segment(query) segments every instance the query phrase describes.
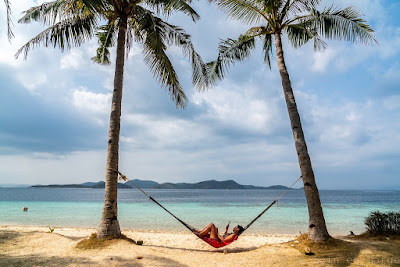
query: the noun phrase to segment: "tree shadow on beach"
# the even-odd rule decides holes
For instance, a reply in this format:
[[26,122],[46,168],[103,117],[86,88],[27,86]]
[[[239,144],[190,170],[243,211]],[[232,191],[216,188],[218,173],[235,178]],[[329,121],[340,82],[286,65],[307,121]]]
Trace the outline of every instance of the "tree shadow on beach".
[[57,266],[82,265],[86,265],[91,264],[95,265],[95,262],[87,258],[81,257],[55,257],[57,256],[49,257],[43,257],[43,255],[37,256],[39,255],[29,255],[17,256],[13,255],[12,257],[2,255],[0,258],[0,266],[22,266],[20,267],[29,266]]
[[11,256],[0,255],[0,266],[16,266],[20,267],[41,266],[51,267],[68,266],[120,266],[124,267],[133,266],[139,266],[137,267],[154,265],[159,266],[168,266],[187,267],[188,265],[183,264],[174,260],[167,258],[155,256],[138,257],[134,258],[118,257],[111,257],[107,259],[104,259],[99,262],[91,259],[87,257],[69,257],[55,256],[45,257],[42,255],[37,255]]
[[8,241],[13,240],[21,236],[22,235],[17,232],[13,231],[0,231],[0,245]]
[[[118,266],[124,267],[137,266],[139,267],[144,266],[151,266],[149,265],[156,266],[167,266],[186,267],[190,265],[183,264],[174,260],[167,258],[155,256],[148,256],[146,257],[138,257],[134,259],[126,259],[120,258],[114,259],[118,262]],[[151,265],[149,262],[147,261],[151,261]]]
[[196,252],[200,252],[219,253],[239,253],[251,251],[258,249],[258,247],[234,248],[223,248],[210,250],[208,249],[186,248],[180,247],[174,247],[162,245],[143,245],[147,247],[163,248],[173,250],[185,251]]
[[[316,266],[340,266],[361,265],[359,266],[371,265],[400,266],[400,242],[396,243],[396,241],[389,242],[365,240],[358,240],[344,236],[342,239],[336,239],[332,238],[326,242],[311,242],[305,239],[298,239],[299,243],[289,242],[288,244],[303,253],[304,263],[311,263]],[[308,248],[312,253],[306,253]]]

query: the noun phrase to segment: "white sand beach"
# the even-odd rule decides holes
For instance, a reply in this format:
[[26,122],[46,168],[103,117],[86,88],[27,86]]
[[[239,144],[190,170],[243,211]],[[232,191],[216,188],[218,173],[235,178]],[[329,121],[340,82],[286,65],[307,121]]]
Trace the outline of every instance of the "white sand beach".
[[[236,242],[225,248],[215,249],[205,243],[189,233],[175,232],[139,231],[123,230],[124,234],[131,239],[144,241],[143,245],[139,246],[126,240],[117,240],[105,248],[97,249],[79,249],[75,247],[79,241],[89,237],[96,230],[92,228],[55,228],[54,233],[49,233],[49,227],[29,226],[0,226],[0,266],[273,266],[319,266],[334,265],[340,262],[346,261],[346,257],[350,258],[352,264],[356,266],[379,266],[390,260],[394,263],[397,259],[400,265],[400,249],[395,253],[400,246],[400,242],[376,244],[365,245],[363,241],[347,241],[355,249],[348,249],[349,256],[333,250],[331,254],[321,253],[311,257],[303,255],[295,246],[297,241],[292,241],[297,237],[292,235],[243,235]],[[380,251],[387,245],[387,252]],[[379,250],[380,255],[374,252]]]

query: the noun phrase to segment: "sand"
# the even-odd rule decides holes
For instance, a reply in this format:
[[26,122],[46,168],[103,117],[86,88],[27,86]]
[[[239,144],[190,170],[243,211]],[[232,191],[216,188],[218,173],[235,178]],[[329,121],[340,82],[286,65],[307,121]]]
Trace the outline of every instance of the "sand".
[[[55,228],[54,233],[49,233],[48,227],[26,226],[0,226],[0,266],[274,266],[316,266],[337,265],[334,261],[334,254],[321,257],[317,255],[312,257],[306,256],[293,246],[296,236],[290,235],[243,235],[236,242],[225,248],[215,249],[209,246],[189,233],[177,232],[138,231],[122,230],[126,236],[135,240],[144,240],[143,246],[138,246],[126,240],[117,240],[107,247],[100,249],[81,250],[75,247],[79,241],[90,236],[96,230],[89,228]],[[351,264],[344,265],[366,266],[374,266],[381,265],[381,262],[371,262],[364,258],[371,254],[375,247],[366,247],[365,253],[361,248],[363,241],[350,241],[359,243],[357,253],[353,255]],[[395,266],[397,257],[400,265],[400,255],[393,253],[397,248],[392,249],[392,244],[389,244],[390,248],[385,257],[393,259],[391,265]],[[400,253],[400,243],[395,243],[398,247]],[[381,249],[382,245],[378,243],[377,248]]]

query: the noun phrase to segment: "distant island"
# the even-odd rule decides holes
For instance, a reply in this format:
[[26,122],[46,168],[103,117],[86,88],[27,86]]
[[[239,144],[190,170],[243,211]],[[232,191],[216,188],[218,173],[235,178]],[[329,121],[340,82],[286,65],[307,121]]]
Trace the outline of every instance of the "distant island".
[[[142,180],[136,179],[132,181],[138,186],[145,189],[254,189],[277,190],[282,190],[289,189],[288,187],[280,185],[276,185],[267,187],[263,187],[248,185],[243,185],[239,184],[232,180],[221,181],[211,180],[204,181],[196,183],[163,183],[161,184],[154,181],[146,180]],[[34,185],[30,187],[34,188],[87,188],[96,189],[105,188],[105,184],[104,180],[99,182],[88,182],[80,184],[62,184],[40,185]],[[129,189],[136,188],[131,183],[127,182],[125,183],[118,183],[118,189]]]

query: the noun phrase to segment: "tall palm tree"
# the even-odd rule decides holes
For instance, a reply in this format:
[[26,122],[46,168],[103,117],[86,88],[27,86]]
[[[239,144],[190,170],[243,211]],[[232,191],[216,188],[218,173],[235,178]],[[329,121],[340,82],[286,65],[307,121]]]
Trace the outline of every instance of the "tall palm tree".
[[320,11],[316,9],[321,0],[213,0],[218,6],[222,10],[229,16],[250,25],[261,24],[261,26],[252,27],[236,40],[228,39],[220,42],[218,59],[207,64],[211,83],[223,78],[229,66],[248,57],[255,46],[256,38],[261,40],[265,54],[264,59],[266,64],[271,68],[271,58],[273,51],[273,39],[275,43],[275,49],[278,66],[292,129],[307,201],[309,216],[308,234],[312,240],[327,240],[329,236],[326,226],[318,191],[297,107],[284,57],[282,42],[282,35],[286,34],[291,45],[296,48],[304,45],[313,39],[315,50],[323,49],[327,45],[321,38],[350,41],[356,43],[374,44],[376,41],[372,34],[373,30],[361,17],[360,13],[353,7],[348,7],[342,10],[331,7]]
[[11,5],[9,0],[4,0],[6,8],[6,15],[7,29],[7,33],[9,41],[14,37],[14,35],[11,28],[12,27],[11,12]]
[[42,44],[46,46],[57,46],[62,50],[69,49],[74,46],[78,46],[97,35],[99,43],[96,56],[91,60],[101,64],[110,64],[110,55],[109,48],[116,44],[116,58],[114,84],[109,128],[107,160],[105,183],[105,197],[101,222],[97,230],[97,238],[116,237],[122,235],[117,217],[117,198],[118,160],[122,93],[125,57],[135,41],[141,44],[145,62],[147,63],[154,76],[168,91],[172,100],[176,103],[177,108],[184,108],[187,101],[186,97],[173,66],[166,53],[167,45],[175,45],[181,47],[185,55],[189,56],[192,65],[193,75],[193,82],[197,87],[207,84],[207,75],[205,66],[200,57],[195,51],[189,35],[182,29],[164,21],[148,8],[152,9],[157,13],[167,15],[174,11],[180,11],[190,16],[195,22],[199,17],[189,4],[191,0],[58,0],[33,7],[26,11],[19,22],[28,23],[32,20],[41,22],[50,26],[25,44],[17,53],[17,58],[22,52],[26,57],[31,47]]

